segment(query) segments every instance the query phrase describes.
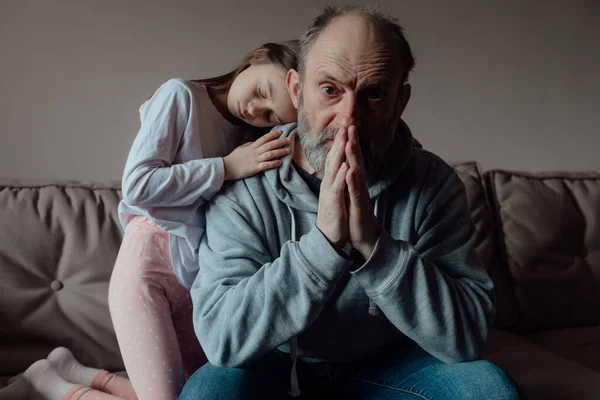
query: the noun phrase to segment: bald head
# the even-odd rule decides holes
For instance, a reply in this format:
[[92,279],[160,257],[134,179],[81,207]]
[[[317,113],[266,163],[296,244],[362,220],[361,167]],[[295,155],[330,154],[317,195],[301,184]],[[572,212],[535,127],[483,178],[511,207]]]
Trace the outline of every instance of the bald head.
[[[406,82],[410,73],[413,68],[415,63],[410,46],[406,40],[402,27],[398,24],[397,19],[384,14],[376,8],[371,6],[343,5],[345,6],[328,6],[323,9],[322,13],[313,19],[308,27],[301,36],[298,69],[301,78],[303,74],[309,53],[313,45],[321,35],[334,21],[339,22],[341,17],[345,17],[361,19],[381,36],[383,41],[388,42],[391,48],[397,55],[402,68],[398,71],[402,82]],[[358,35],[354,35],[358,39],[363,39]]]
[[344,80],[356,82],[359,78],[369,79],[375,75],[390,81],[394,80],[395,76],[402,68],[399,56],[394,50],[389,39],[381,29],[363,16],[355,13],[336,17],[322,32],[312,46],[311,50],[307,55],[307,70],[318,74],[325,65],[335,62],[337,66],[341,69],[340,73],[344,74]]

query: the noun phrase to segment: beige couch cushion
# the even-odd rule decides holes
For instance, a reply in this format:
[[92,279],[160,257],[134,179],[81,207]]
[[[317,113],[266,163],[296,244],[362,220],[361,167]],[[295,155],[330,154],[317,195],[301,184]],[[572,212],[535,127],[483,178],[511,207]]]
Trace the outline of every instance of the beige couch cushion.
[[600,326],[594,326],[590,327],[579,327],[545,331],[526,336],[529,340],[549,349],[558,354],[564,357],[578,362],[590,368],[600,372]]
[[503,171],[490,171],[487,176],[494,195],[496,217],[500,228],[505,260],[513,280],[519,309],[518,329],[531,332],[548,329],[600,324],[600,173],[544,173],[534,174]]
[[509,328],[517,321],[517,310],[513,292],[509,285],[508,274],[500,269],[500,265],[497,261],[497,233],[492,224],[492,218],[482,176],[479,165],[474,162],[453,163],[454,168],[465,185],[471,217],[477,229],[477,251],[482,263],[485,267],[493,280],[496,300],[496,310],[495,327],[499,329]]
[[598,399],[600,392],[600,373],[574,361],[562,357],[520,336],[504,331],[493,331],[490,336],[488,350],[483,357],[493,362],[502,368],[518,383],[520,388],[527,394],[529,400],[569,400],[576,399],[587,400]]
[[123,368],[107,305],[108,282],[122,235],[116,212],[119,199],[118,187],[85,186],[78,184],[57,184],[29,185],[6,181],[0,183],[0,318],[0,376],[8,376],[21,372],[37,359],[44,358],[51,349],[59,345],[68,346],[84,364],[116,370]]

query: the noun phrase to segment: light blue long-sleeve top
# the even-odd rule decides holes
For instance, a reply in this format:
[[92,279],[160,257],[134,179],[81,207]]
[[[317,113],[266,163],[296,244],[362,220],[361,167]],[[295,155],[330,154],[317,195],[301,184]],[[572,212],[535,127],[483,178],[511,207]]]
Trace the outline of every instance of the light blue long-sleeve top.
[[224,166],[222,157],[230,153],[240,141],[240,129],[224,118],[213,104],[204,86],[180,79],[171,79],[163,84],[140,108],[141,127],[133,143],[127,159],[122,181],[122,198],[118,210],[124,230],[134,215],[148,216],[160,227],[170,234],[170,248],[174,271],[181,284],[189,289],[195,277],[198,267],[197,249],[205,227],[202,206],[221,189],[224,179]]

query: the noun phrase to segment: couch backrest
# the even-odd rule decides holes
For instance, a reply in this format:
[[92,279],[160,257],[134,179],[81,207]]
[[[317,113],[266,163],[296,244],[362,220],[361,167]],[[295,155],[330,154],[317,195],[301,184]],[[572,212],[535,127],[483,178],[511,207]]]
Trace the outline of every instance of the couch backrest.
[[513,291],[507,274],[502,269],[498,249],[498,237],[489,205],[488,193],[485,187],[483,177],[479,165],[474,162],[453,163],[452,165],[465,186],[471,217],[476,227],[477,233],[477,251],[481,261],[494,282],[494,291],[496,299],[496,314],[494,326],[499,329],[504,329],[512,327],[517,319],[517,309]]
[[[117,211],[120,194],[117,185],[108,186],[65,183],[26,185],[12,181],[0,182],[0,375],[8,375],[22,371],[35,360],[45,357],[50,350],[58,345],[68,346],[84,364],[115,370],[123,368],[107,305],[108,282],[122,237]],[[477,252],[494,281],[497,304],[496,328],[509,328],[518,321],[518,327],[532,331],[546,328],[599,323],[600,290],[600,174],[577,174],[535,175],[490,170],[483,176],[476,162],[453,164],[465,186],[472,218],[477,228]]]
[[492,196],[494,218],[500,233],[500,247],[504,265],[510,274],[518,304],[519,318],[515,329],[531,332],[548,329],[600,324],[600,172],[554,173],[525,173],[496,170],[486,172],[485,177]]
[[[123,234],[116,214],[120,195],[117,185],[105,185],[74,183],[25,184],[13,181],[0,182],[0,352],[0,375],[9,375],[23,371],[34,361],[45,357],[51,349],[59,345],[69,347],[82,362],[88,365],[116,370],[123,368],[107,305],[108,282]],[[483,263],[495,282],[497,305],[496,326],[502,328],[513,324],[516,318],[512,291],[498,272],[496,248],[496,236],[480,169],[475,162],[454,164],[455,169],[465,185],[472,217],[478,232],[477,249]]]
[[84,364],[111,369],[123,369],[107,305],[108,283],[122,236],[121,228],[117,216],[117,206],[121,195],[116,186],[100,186],[76,184],[25,185],[10,181],[0,182],[0,354],[0,375],[9,375],[23,371],[34,361],[46,357],[49,351],[58,345],[63,345],[71,349]]

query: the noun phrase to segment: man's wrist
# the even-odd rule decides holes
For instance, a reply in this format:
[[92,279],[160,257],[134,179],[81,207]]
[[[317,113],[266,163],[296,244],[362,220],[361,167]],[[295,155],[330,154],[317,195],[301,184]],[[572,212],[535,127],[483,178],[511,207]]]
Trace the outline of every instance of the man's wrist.
[[319,223],[317,222],[315,226],[332,247],[333,249],[339,253],[344,247],[346,243],[346,242],[339,241],[335,241],[331,240],[325,231],[319,227]]
[[358,247],[354,247],[360,254],[365,261],[369,259],[373,253],[375,248],[376,242],[373,244],[366,244],[362,246]]
[[373,253],[380,236],[381,232],[381,226],[378,224],[376,229],[371,240],[366,241],[357,246],[353,246],[361,255],[365,261],[369,259]]

